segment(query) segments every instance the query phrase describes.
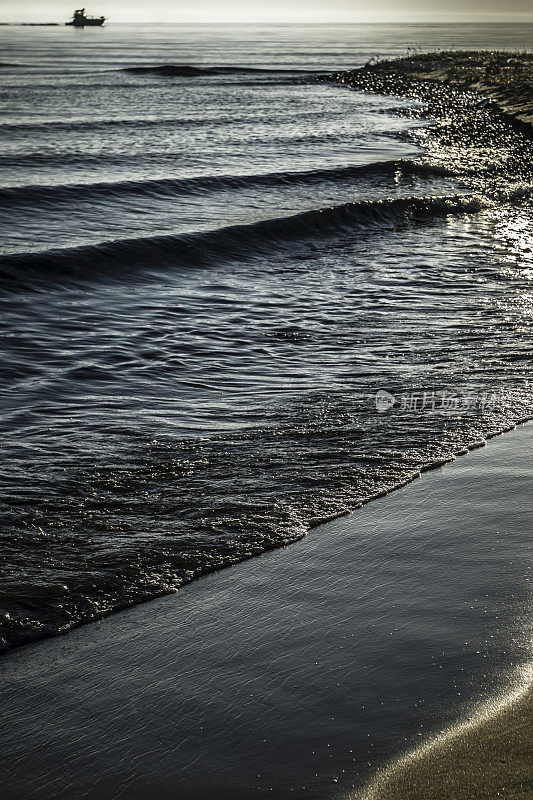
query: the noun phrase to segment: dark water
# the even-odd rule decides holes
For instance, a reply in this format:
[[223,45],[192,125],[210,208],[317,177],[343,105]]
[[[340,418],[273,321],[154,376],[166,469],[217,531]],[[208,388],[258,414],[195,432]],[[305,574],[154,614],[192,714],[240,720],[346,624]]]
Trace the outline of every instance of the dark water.
[[[395,56],[408,46],[507,47],[531,46],[531,25],[310,28],[122,27],[94,30],[3,28],[2,113],[0,136],[2,403],[1,644],[6,648],[67,629],[80,622],[175,589],[199,575],[297,539],[318,522],[348,510],[532,414],[529,384],[532,254],[530,143],[486,112],[478,123],[492,131],[481,147],[467,142],[450,142],[427,125],[414,102],[368,95],[315,80],[318,73],[360,64],[376,53]],[[471,405],[432,414],[431,397],[473,397]],[[398,399],[388,413],[377,413],[374,396],[382,388]],[[411,391],[426,397],[425,409],[404,408]]]
[[357,791],[376,768],[479,709],[478,700],[505,695],[526,677],[515,668],[531,659],[529,571],[533,424],[529,423],[410,485],[294,543],[183,588],[177,596],[152,601],[60,637],[15,650],[0,660],[2,800],[126,799],[245,800],[267,796],[279,800],[359,800],[368,793]]

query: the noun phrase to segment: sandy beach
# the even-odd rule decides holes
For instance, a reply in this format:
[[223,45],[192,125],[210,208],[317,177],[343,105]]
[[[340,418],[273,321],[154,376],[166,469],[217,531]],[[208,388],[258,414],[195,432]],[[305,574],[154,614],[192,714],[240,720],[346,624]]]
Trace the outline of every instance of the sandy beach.
[[[58,638],[14,651],[1,661],[3,728],[2,790],[5,800],[36,798],[141,798],[154,793],[163,798],[247,798],[253,796],[334,798],[358,796],[375,769],[472,714],[477,705],[514,689],[520,665],[529,661],[527,559],[533,425],[529,423],[494,439],[450,465],[309,534],[303,541],[203,579],[172,597],[157,600]],[[413,787],[421,786],[420,794],[406,794],[398,780],[374,797],[489,797],[481,792],[451,794],[436,781],[427,794],[426,763],[421,761]],[[486,742],[460,738],[464,768],[455,771],[461,785],[494,741],[487,728]],[[504,714],[506,736],[512,737],[518,718]],[[506,770],[497,771],[497,782],[506,782]],[[367,565],[380,562],[380,569],[369,574]]]
[[451,729],[441,737],[427,743],[423,748],[395,764],[372,782],[362,794],[368,800],[425,800],[429,798],[453,798],[457,800],[491,800],[498,797],[514,800],[525,800],[531,796],[533,783],[533,767],[531,729],[533,714],[533,697],[531,664],[523,669],[523,680],[508,697],[494,698],[473,718]]

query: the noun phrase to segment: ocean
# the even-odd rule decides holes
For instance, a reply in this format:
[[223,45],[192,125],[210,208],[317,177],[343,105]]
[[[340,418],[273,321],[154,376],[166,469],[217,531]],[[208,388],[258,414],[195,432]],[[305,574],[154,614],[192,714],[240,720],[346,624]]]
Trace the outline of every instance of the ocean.
[[433,131],[418,102],[361,93],[318,79],[323,74],[362,65],[371,58],[399,56],[409,49],[531,48],[533,25],[128,26],[111,24],[101,29],[2,27],[0,152],[2,403],[0,646],[4,650],[62,632],[125,607],[174,591],[192,579],[310,535],[327,535],[315,527],[407,482],[531,416],[531,175],[498,173],[498,195],[487,190],[494,153],[455,152],[453,158],[427,150]]

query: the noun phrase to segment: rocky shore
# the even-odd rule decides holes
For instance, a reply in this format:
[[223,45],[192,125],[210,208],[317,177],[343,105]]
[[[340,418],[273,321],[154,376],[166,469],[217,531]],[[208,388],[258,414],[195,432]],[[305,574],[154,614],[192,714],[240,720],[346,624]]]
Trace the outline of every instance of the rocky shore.
[[533,53],[518,53],[499,51],[438,51],[424,54],[410,54],[401,59],[370,62],[361,68],[339,73],[330,77],[362,90],[433,100],[437,89],[444,88],[450,92],[475,93],[481,107],[491,105],[514,120],[533,126]]

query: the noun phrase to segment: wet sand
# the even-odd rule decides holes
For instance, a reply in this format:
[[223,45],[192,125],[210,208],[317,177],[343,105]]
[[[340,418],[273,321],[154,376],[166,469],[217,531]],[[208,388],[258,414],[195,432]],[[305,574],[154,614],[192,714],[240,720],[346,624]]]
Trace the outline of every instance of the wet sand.
[[248,800],[252,798],[353,798],[375,769],[469,714],[473,699],[504,696],[516,666],[531,658],[525,628],[528,606],[526,553],[529,543],[532,425],[526,424],[354,513],[314,530],[303,541],[200,580],[171,596],[132,609],[63,636],[11,652],[0,661],[2,800],[139,799],[154,796],[167,800]]
[[510,698],[489,702],[480,715],[455,728],[394,765],[377,778],[362,794],[365,800],[426,800],[430,798],[446,800],[493,800],[500,797],[509,800],[526,800],[533,796],[533,690],[531,684],[531,668],[524,673],[524,684]]

